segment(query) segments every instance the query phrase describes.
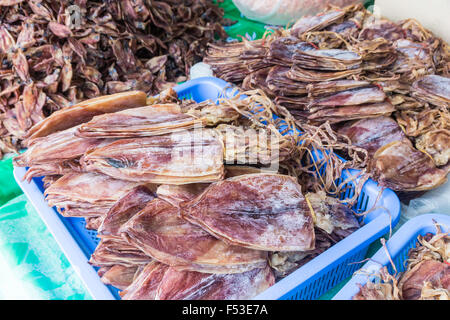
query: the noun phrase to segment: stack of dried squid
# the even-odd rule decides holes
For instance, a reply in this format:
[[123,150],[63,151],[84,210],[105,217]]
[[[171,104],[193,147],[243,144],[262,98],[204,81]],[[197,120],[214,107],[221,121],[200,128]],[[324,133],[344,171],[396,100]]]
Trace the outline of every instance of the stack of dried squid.
[[164,89],[186,79],[191,66],[203,58],[207,43],[227,36],[222,26],[227,23],[223,17],[223,11],[209,0],[161,1],[126,0],[94,1],[77,0],[71,1],[33,0],[0,1],[0,137],[0,153],[17,152],[21,147],[20,140],[33,125],[57,110],[97,96],[132,90],[140,90],[150,94],[155,94]]
[[[103,282],[120,288],[123,299],[250,299],[359,228],[359,223],[351,209],[324,193],[302,187],[296,178],[264,165],[278,160],[271,155],[270,130],[259,131],[257,140],[247,139],[237,141],[242,132],[249,129],[249,119],[243,119],[242,110],[230,107],[236,100],[223,99],[218,105],[210,102],[177,101],[175,92],[170,89],[156,97],[147,99],[144,92],[134,91],[97,98],[57,111],[31,128],[25,141],[29,148],[14,160],[15,165],[29,167],[26,179],[44,175],[46,200],[64,216],[86,218],[87,228],[96,229],[101,240],[90,260],[91,264],[98,267]],[[224,165],[233,160],[254,159],[253,166]],[[290,156],[281,145],[280,160]]]
[[[349,142],[366,150],[373,158],[365,164],[367,170],[383,185],[398,191],[420,191],[435,188],[444,182],[449,169],[450,141],[449,125],[450,87],[450,49],[447,43],[422,27],[417,21],[410,19],[395,23],[375,16],[359,4],[343,8],[332,8],[315,16],[301,18],[290,29],[276,30],[261,40],[222,45],[211,45],[209,53],[203,62],[210,63],[216,76],[241,84],[246,89],[263,89],[278,105],[286,107],[301,124],[319,124],[330,123],[335,130],[345,135],[351,134]],[[372,141],[373,134],[377,137],[376,142]]]

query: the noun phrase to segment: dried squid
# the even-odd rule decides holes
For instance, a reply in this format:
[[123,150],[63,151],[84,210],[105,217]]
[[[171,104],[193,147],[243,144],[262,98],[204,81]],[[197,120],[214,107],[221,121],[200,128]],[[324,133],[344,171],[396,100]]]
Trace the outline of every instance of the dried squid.
[[417,149],[431,156],[435,162],[436,166],[443,166],[449,164],[450,156],[450,131],[443,129],[438,129],[426,133],[418,137],[415,145]]
[[391,142],[376,151],[373,157],[374,175],[380,184],[394,190],[411,191],[416,191],[429,190],[437,187],[447,181],[447,177],[448,169],[442,169],[436,168],[432,158],[420,151],[414,148],[409,140],[405,139]]
[[156,291],[155,300],[246,300],[254,297],[274,284],[275,279],[270,268],[267,266],[264,268],[257,268],[243,273],[233,274],[209,274],[194,272],[178,271],[170,267],[165,273]]
[[291,34],[295,36],[299,36],[304,33],[317,30],[322,29],[338,21],[344,17],[346,13],[346,11],[342,9],[333,9],[323,13],[314,16],[310,16],[304,17],[300,19],[293,25],[291,29],[292,29]]
[[117,265],[121,265],[127,267],[132,267],[138,265],[145,265],[152,261],[152,258],[144,253],[139,249],[123,240],[113,239],[102,239],[90,257],[89,263],[95,266],[102,267],[111,267]]
[[449,250],[450,240],[448,232],[442,232],[439,226],[436,224],[437,234],[428,233],[417,237],[416,247],[409,250],[406,262],[406,271],[396,274],[390,274],[384,266],[378,276],[381,280],[376,282],[369,281],[363,286],[359,285],[361,290],[352,298],[355,300],[450,300],[450,281]]
[[275,280],[273,274],[268,266],[237,274],[212,274],[184,271],[178,271],[166,265],[156,262],[150,262],[140,273],[129,287],[124,290],[121,294],[123,300],[233,300],[248,299],[252,298],[274,284]]
[[300,187],[294,179],[288,176],[265,173],[244,175],[231,178],[213,184],[195,199],[183,204],[181,212],[182,217],[195,224],[200,226],[216,237],[230,244],[242,246],[259,250],[276,251],[293,251],[297,250],[306,251],[314,248],[314,234],[312,217],[304,197],[301,192]]
[[179,209],[162,199],[155,199],[147,204],[145,208],[138,213],[122,226],[119,231],[128,242],[139,248],[157,261],[162,262],[179,270],[186,270],[210,273],[240,273],[262,267],[266,264],[266,252],[253,250],[231,245],[213,237],[201,228],[179,217]]
[[413,83],[411,88],[413,97],[436,106],[441,107],[450,107],[450,78],[440,76],[436,75],[428,75]]
[[156,292],[169,266],[163,264],[156,261],[151,261],[153,262],[148,263],[134,280],[131,284],[120,293],[122,300],[155,300],[156,296]]
[[305,197],[312,209],[315,227],[315,249],[307,251],[281,252],[269,252],[269,264],[274,270],[275,275],[278,279],[288,275],[332,246],[358,229],[360,225],[353,211],[343,204],[337,199],[329,197],[322,191],[315,193],[307,193]]
[[104,284],[108,285],[112,285],[120,290],[124,290],[130,285],[131,285],[134,279],[140,271],[140,268],[137,266],[133,266],[129,267],[120,265],[115,265],[110,268],[101,276],[101,280]]
[[135,139],[122,139],[100,148],[92,149],[86,152],[81,161],[84,168],[88,171],[94,171],[103,173],[117,179],[148,183],[157,183],[180,184],[203,182],[211,182],[220,180],[224,176],[223,155],[223,144],[213,131],[205,129],[197,131],[183,131],[165,135]]
[[145,186],[141,185],[132,189],[115,203],[109,210],[105,216],[98,230],[98,236],[102,238],[121,238],[119,231],[120,227],[146,206],[146,204],[156,198],[155,193]]
[[114,179],[106,175],[95,173],[69,173],[60,178],[46,189],[44,194],[50,206],[56,206],[61,214],[65,216],[78,216],[85,217],[100,216],[106,214],[113,204],[132,189],[137,186],[137,183]]
[[95,117],[90,121],[81,125],[78,130],[77,134],[82,137],[91,138],[124,138],[145,137],[164,134],[179,131],[191,129],[195,127],[200,128],[203,126],[202,121],[190,115],[181,112],[180,106],[176,104],[157,104],[148,106],[130,109],[98,116]]
[[192,65],[200,61],[205,54],[208,43],[228,37],[222,26],[234,23],[223,17],[224,11],[211,0],[195,0],[139,1],[122,0],[100,1],[96,0],[80,1],[31,0],[27,1],[0,1],[1,24],[0,29],[0,54],[2,61],[0,68],[0,133],[2,137],[0,144],[1,152],[18,152],[22,146],[21,140],[29,128],[56,111],[97,96],[133,90],[140,90],[152,95],[181,81],[185,81]]
[[370,168],[380,184],[395,190],[408,191],[416,191],[432,189],[438,186],[446,181],[447,170],[436,168],[432,159],[426,154],[415,149],[397,123],[392,119],[388,117],[380,117],[356,121],[350,125],[341,127],[338,132],[349,137],[353,144],[368,151],[369,156],[372,158]]
[[77,160],[88,150],[104,143],[103,139],[97,139],[93,138],[87,139],[80,138],[75,136],[78,126],[65,130],[53,133],[47,136],[34,139],[32,145],[22,154],[14,158],[14,165],[21,167],[30,167],[25,178],[29,180],[33,177],[37,176],[63,174],[73,171],[82,171]]
[[379,148],[391,142],[404,139],[406,136],[396,121],[389,117],[383,116],[375,118],[359,120],[353,123],[343,126],[338,132],[349,137],[352,143],[357,146],[367,150],[370,156],[373,156]]
[[146,105],[147,97],[145,92],[137,91],[130,91],[101,97],[94,98],[60,110],[54,113],[44,120],[38,123],[29,130],[27,134],[27,145],[31,145],[33,140],[39,137],[45,137],[52,133],[71,128],[90,120],[95,116],[101,114],[119,111],[125,109],[140,107]]

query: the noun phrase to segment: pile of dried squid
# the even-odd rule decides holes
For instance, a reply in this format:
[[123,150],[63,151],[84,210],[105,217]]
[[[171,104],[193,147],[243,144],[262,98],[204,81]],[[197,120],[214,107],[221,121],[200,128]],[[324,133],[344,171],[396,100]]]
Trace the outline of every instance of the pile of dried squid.
[[[91,264],[98,267],[102,281],[121,290],[121,299],[249,299],[260,293],[360,227],[357,217],[351,209],[326,193],[312,177],[303,185],[297,174],[303,169],[307,175],[312,169],[298,163],[300,158],[309,156],[307,145],[326,152],[326,146],[313,137],[321,130],[326,134],[326,129],[319,128],[295,138],[291,135],[282,136],[276,128],[278,124],[272,117],[275,106],[263,92],[255,91],[244,92],[244,100],[239,94],[233,98],[198,103],[188,100],[178,101],[176,91],[168,89],[155,98],[148,98],[144,92],[133,91],[94,98],[56,112],[32,127],[25,140],[28,150],[14,158],[14,166],[30,167],[25,178],[44,176],[46,201],[65,217],[84,217],[88,229],[97,230],[101,241],[89,260]],[[291,130],[298,130],[286,109],[279,109],[281,116]],[[254,129],[256,136],[245,134]]]
[[360,4],[341,8],[331,7],[315,16],[303,17],[288,29],[277,29],[260,40],[221,44],[210,44],[204,62],[211,66],[216,76],[239,85],[246,89],[262,89],[277,105],[285,107],[302,126],[330,124],[332,129],[348,138],[347,143],[364,149],[371,160],[359,164],[381,185],[401,192],[405,200],[425,190],[433,189],[444,183],[450,167],[450,112],[450,48],[447,43],[424,28],[416,20],[410,19],[396,23],[375,16]]
[[209,0],[172,0],[164,1],[142,0],[101,1],[71,0],[56,1],[52,0],[0,0],[0,159],[4,153],[17,152],[22,148],[21,139],[32,126],[55,111],[97,96],[132,90],[140,90],[152,95],[187,78],[191,66],[203,58],[208,43],[215,41],[215,37],[222,38],[227,36],[222,26],[231,23],[223,18],[223,11]]
[[379,278],[375,282],[369,281],[364,287],[359,284],[360,290],[353,298],[353,300],[450,300],[450,237],[448,232],[442,232],[441,227],[436,224],[436,234],[428,233],[424,236],[417,236],[416,247],[409,250],[408,257],[406,261],[407,264],[405,272],[398,273],[394,264],[393,267],[395,274],[390,274],[385,266],[382,268],[379,274],[375,275]]

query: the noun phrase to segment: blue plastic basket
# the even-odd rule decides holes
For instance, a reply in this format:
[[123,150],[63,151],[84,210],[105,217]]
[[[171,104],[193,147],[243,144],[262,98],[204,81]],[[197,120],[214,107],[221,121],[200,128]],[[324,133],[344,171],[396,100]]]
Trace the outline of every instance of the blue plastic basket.
[[[316,299],[354,272],[358,266],[350,263],[363,260],[370,244],[383,235],[397,224],[400,216],[400,203],[395,193],[391,190],[387,189],[379,196],[381,189],[372,179],[364,184],[362,191],[354,208],[355,212],[364,212],[374,207],[376,202],[377,208],[365,216],[364,226],[300,268],[255,298],[256,299]],[[87,261],[95,249],[99,241],[95,231],[86,230],[84,219],[80,218],[66,218],[58,214],[55,209],[45,205],[42,178],[34,178],[30,185],[22,180],[26,168],[14,168],[14,174],[17,181],[55,237],[71,263],[75,268],[93,297],[97,299],[119,298],[117,289],[110,286],[105,286],[101,283],[92,266],[88,265]],[[208,100],[216,101],[219,97],[228,96],[233,92],[232,88],[223,90],[230,85],[223,80],[211,77],[206,77],[189,81],[174,88],[180,99],[191,99],[197,102]],[[345,192],[339,196],[343,199],[351,197],[354,193],[353,183],[349,182]],[[352,176],[357,176],[358,170],[349,169],[344,171],[340,180],[344,181]],[[320,153],[316,153],[315,157],[321,157]],[[109,291],[105,292],[106,287]]]
[[[429,233],[436,234],[436,229],[433,220],[439,224],[443,232],[449,232],[450,224],[450,215],[426,214],[414,218],[406,222],[386,243],[386,247],[393,261],[398,272],[403,272],[406,266],[405,264],[407,259],[409,250],[416,247],[417,243],[417,237]],[[393,275],[394,271],[387,254],[385,248],[381,248],[376,253],[361,269],[364,273],[354,275],[351,279],[336,295],[332,300],[351,300],[360,290],[357,284],[365,285],[369,281],[373,281],[375,276],[368,277],[368,273],[372,275],[377,274],[382,267],[387,267],[389,272]]]

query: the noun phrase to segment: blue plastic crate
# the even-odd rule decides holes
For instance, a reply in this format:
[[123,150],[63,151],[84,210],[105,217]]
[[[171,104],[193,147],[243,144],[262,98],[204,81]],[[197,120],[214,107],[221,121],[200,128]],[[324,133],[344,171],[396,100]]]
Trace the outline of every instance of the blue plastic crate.
[[[436,234],[436,229],[433,220],[439,224],[442,232],[449,232],[450,224],[450,215],[428,214],[424,214],[416,217],[406,222],[386,243],[386,247],[392,260],[394,263],[397,271],[401,272],[405,271],[408,254],[409,250],[416,247],[417,243],[417,237],[429,233]],[[387,267],[390,273],[394,275],[394,270],[387,254],[385,248],[380,248],[376,253],[361,269],[364,273],[354,275],[351,279],[336,295],[332,300],[351,300],[353,296],[359,292],[359,288],[357,284],[365,285],[369,281],[374,281],[375,276],[368,277],[368,273],[372,275],[377,274],[382,267]]]
[[[387,232],[397,224],[400,216],[400,202],[393,190],[385,189],[380,197],[381,188],[372,180],[368,180],[364,185],[357,202],[354,207],[355,211],[361,213],[374,207],[376,202],[376,209],[367,214],[364,219],[364,226],[291,274],[255,298],[256,299],[316,299],[354,272],[359,265],[351,263],[363,260],[370,244]],[[26,168],[15,168],[14,172],[16,180],[47,225],[69,260],[84,282],[94,299],[119,299],[117,289],[102,284],[94,269],[87,262],[99,241],[95,231],[86,230],[84,219],[80,218],[66,218],[58,214],[54,208],[49,208],[44,200],[42,178],[36,178],[29,184],[22,181]],[[189,81],[174,88],[180,99],[191,99],[197,102],[208,100],[216,101],[220,97],[229,96],[234,92],[228,83],[220,79],[212,77],[206,77]],[[342,173],[341,182],[359,174],[358,170],[348,169]],[[349,182],[345,193],[339,195],[341,199],[350,198],[354,192],[353,182]],[[313,157],[322,158],[320,152],[316,152]],[[281,125],[280,130],[285,130],[286,126]]]

